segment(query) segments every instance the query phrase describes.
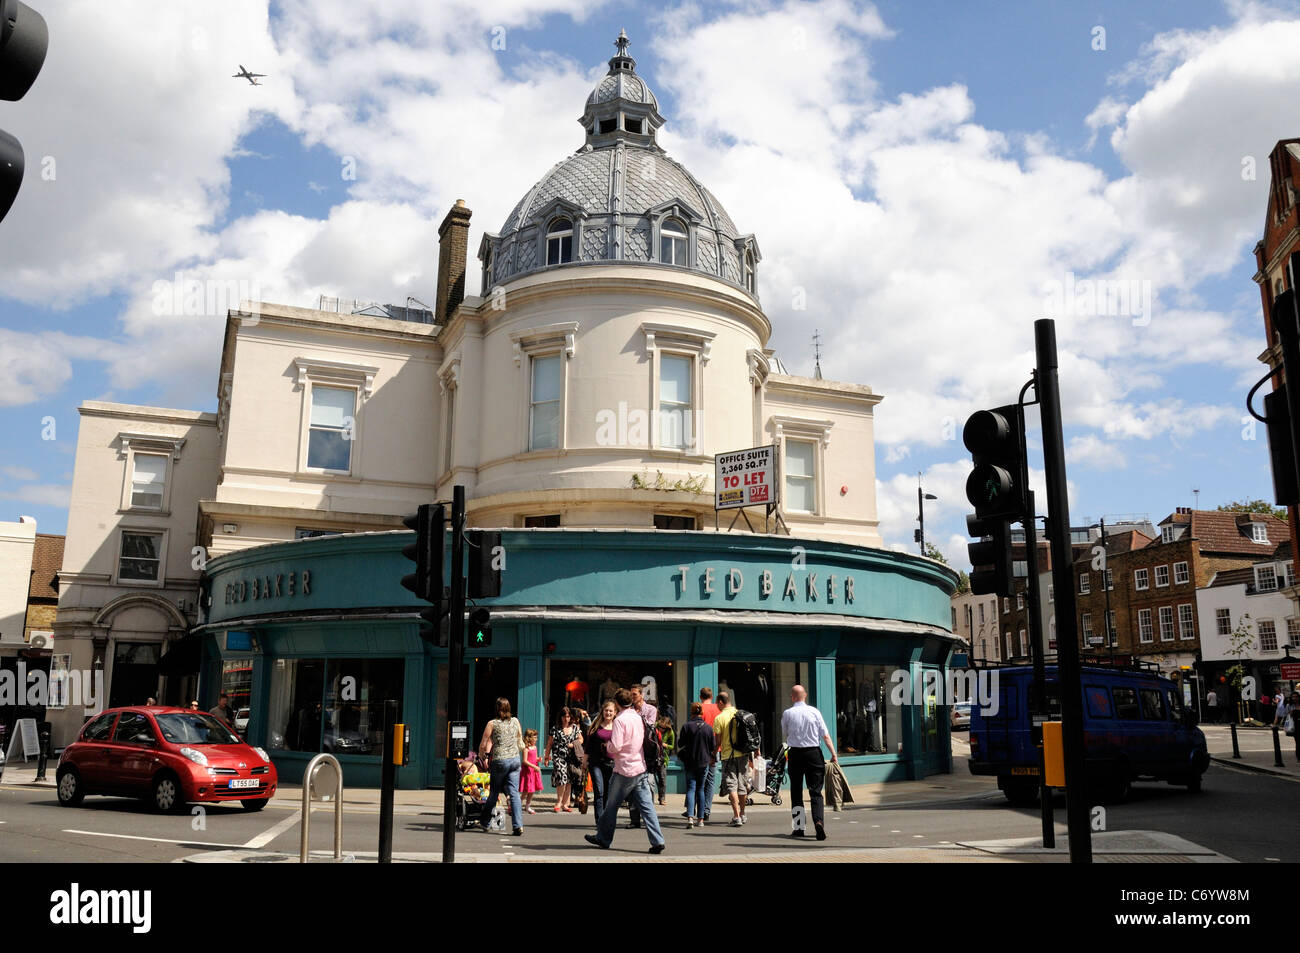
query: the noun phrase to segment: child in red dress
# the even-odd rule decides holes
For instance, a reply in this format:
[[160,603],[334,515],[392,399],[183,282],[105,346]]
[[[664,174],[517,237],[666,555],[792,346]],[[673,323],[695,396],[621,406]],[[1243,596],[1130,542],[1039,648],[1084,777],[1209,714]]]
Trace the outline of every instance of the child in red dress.
[[535,810],[531,808],[531,800],[534,793],[543,790],[543,785],[539,765],[538,753],[536,745],[538,734],[536,730],[531,729],[525,732],[524,738],[525,750],[520,781],[520,791],[524,808],[528,814],[536,814]]

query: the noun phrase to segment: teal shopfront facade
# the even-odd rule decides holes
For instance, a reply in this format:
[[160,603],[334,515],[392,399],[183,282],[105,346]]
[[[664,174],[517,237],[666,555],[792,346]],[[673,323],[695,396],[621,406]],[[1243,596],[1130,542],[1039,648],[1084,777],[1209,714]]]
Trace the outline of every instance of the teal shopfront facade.
[[[469,713],[476,738],[500,695],[510,699],[525,728],[536,728],[544,742],[560,706],[573,703],[594,711],[615,687],[636,683],[679,727],[702,686],[729,691],[741,707],[758,714],[767,752],[780,746],[779,719],[792,684],[803,683],[827,721],[851,783],[917,778],[951,770],[947,711],[933,698],[896,697],[891,680],[902,669],[919,685],[928,669],[942,681],[957,642],[949,631],[949,598],[957,579],[945,566],[908,554],[791,537],[673,531],[522,529],[501,532],[506,555],[501,596],[491,600],[494,636],[491,647],[467,654]],[[251,548],[210,561],[205,581],[204,695],[239,681],[249,695],[249,739],[270,749],[282,777],[295,782],[314,753],[327,749],[340,759],[348,786],[378,786],[383,701],[395,697],[413,734],[412,762],[398,773],[401,788],[441,784],[446,724],[447,656],[419,636],[419,602],[398,582],[412,565],[400,553],[412,534],[392,532],[318,537]],[[676,766],[669,772],[669,791],[682,790]]]

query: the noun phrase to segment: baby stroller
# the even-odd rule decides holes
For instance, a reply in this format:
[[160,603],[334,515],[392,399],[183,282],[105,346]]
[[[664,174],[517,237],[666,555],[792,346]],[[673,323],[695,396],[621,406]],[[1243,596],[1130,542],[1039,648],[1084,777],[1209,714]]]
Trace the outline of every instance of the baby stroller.
[[490,791],[490,773],[473,769],[461,775],[460,780],[459,796],[456,801],[456,812],[455,823],[458,831],[464,831],[469,827],[479,823],[482,810],[488,799]]
[[[786,776],[788,757],[788,746],[783,744],[776,756],[768,760],[766,767],[765,785],[761,793],[771,799],[771,803],[779,806],[782,802],[780,790]],[[753,790],[746,798],[746,805],[753,805]]]

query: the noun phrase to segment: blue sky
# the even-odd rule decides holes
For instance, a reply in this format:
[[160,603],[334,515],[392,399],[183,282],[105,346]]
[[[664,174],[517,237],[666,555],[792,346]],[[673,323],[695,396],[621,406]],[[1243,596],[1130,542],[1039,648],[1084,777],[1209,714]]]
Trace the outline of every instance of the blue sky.
[[[1032,366],[1032,328],[1054,283],[1076,279],[1133,281],[1153,297],[1152,321],[1136,325],[1128,315],[1059,315],[1073,518],[1142,513],[1156,521],[1200,491],[1201,506],[1271,495],[1265,435],[1243,440],[1242,403],[1264,344],[1251,249],[1263,226],[1268,152],[1276,140],[1300,134],[1293,110],[1300,68],[1277,54],[1300,36],[1293,6],[1232,3],[979,4],[810,2],[677,5],[511,0],[490,6],[386,0],[356,17],[351,3],[238,0],[226,10],[175,4],[143,40],[129,22],[86,0],[46,11],[52,32],[51,57],[29,96],[0,110],[0,123],[28,149],[28,179],[0,234],[0,253],[11,266],[0,306],[0,520],[31,514],[45,533],[65,530],[79,403],[89,398],[214,410],[222,317],[151,312],[150,289],[177,276],[241,280],[270,300],[310,306],[319,294],[396,301],[433,298],[437,222],[457,197],[474,209],[472,248],[549,166],[582,143],[575,120],[622,27],[669,123],[660,141],[718,195],[742,231],[754,231],[765,254],[758,290],[775,328],[773,344],[792,373],[811,373],[813,328],[826,339],[825,375],[878,388],[876,458],[882,529],[888,544],[910,546],[917,470],[940,499],[927,512],[927,534],[957,563],[964,563],[961,422],[970,411],[1011,401]],[[229,77],[238,62],[270,75],[258,89]],[[39,176],[42,156],[57,160],[54,179]],[[1258,162],[1256,179],[1241,177],[1245,157]],[[794,309],[792,290],[806,290],[807,311]]]

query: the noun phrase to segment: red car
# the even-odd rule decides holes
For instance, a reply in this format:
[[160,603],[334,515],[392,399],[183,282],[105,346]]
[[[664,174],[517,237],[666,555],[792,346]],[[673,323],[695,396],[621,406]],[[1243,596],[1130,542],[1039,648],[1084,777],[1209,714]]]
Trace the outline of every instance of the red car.
[[265,750],[248,745],[218,719],[207,713],[183,708],[156,706],[109,709],[88,721],[76,741],[65,748],[59,760],[56,775],[59,803],[75,807],[89,793],[147,798],[158,812],[182,811],[187,802],[241,801],[245,810],[260,811],[276,792],[277,772]]

